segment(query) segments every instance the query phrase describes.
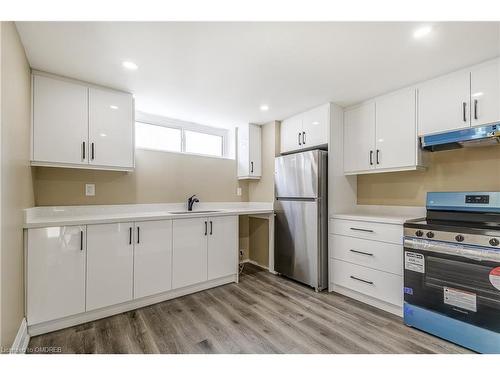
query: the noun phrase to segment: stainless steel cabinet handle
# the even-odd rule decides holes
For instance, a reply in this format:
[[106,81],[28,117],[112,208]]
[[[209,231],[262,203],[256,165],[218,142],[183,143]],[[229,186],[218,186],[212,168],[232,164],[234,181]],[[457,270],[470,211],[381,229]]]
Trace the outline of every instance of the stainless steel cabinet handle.
[[91,145],[91,160],[94,160],[95,157],[94,156],[95,152],[94,154],[94,142],[92,142]]
[[129,245],[133,244],[132,243],[132,227],[129,227]]
[[299,131],[298,136],[298,144],[301,145],[302,145],[301,140],[301,134]]
[[362,282],[368,284],[372,285],[375,284],[371,281],[369,281],[356,277],[351,275],[350,278],[354,280]]
[[474,119],[477,120],[478,118],[478,101],[476,98],[474,101]]
[[373,256],[374,255],[373,253],[369,253],[365,252],[352,249],[351,249],[348,251],[355,253],[361,254],[369,256]]
[[255,172],[254,171],[254,164],[252,160],[251,165],[251,173]]
[[466,109],[467,103],[465,102],[463,102],[463,121],[466,122],[467,122],[466,113]]
[[85,140],[82,144],[82,159],[85,160],[86,156],[86,144]]
[[302,134],[302,141],[305,146],[306,143],[306,134],[304,131]]
[[369,158],[370,162],[370,165],[373,165],[373,150],[370,150],[370,154]]
[[208,231],[207,228],[207,221],[203,222],[205,223],[205,231],[204,235],[206,236]]
[[376,162],[378,166],[380,164],[379,159],[380,150],[378,148],[376,151]]
[[138,225],[137,230],[137,244],[141,243],[140,242],[140,228]]
[[373,230],[360,228],[351,227],[350,230],[356,231],[367,232],[371,233],[375,232]]
[[80,231],[80,251],[83,251],[83,231]]
[[210,235],[214,234],[213,233],[213,223],[214,222],[210,221]]

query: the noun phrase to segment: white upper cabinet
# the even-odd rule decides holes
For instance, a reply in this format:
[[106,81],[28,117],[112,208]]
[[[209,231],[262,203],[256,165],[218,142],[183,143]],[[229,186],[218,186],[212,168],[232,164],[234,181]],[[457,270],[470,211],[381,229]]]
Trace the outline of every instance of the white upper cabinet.
[[280,141],[281,153],[284,153],[300,149],[302,144],[301,140],[302,136],[302,115],[298,115],[289,118],[281,122],[280,131]]
[[328,143],[328,132],[330,121],[330,117],[329,104],[327,104],[308,111],[304,113],[302,122],[303,126],[302,133],[302,148],[308,148],[323,145]]
[[54,79],[42,76],[34,75],[32,83],[33,95],[33,126],[32,159],[40,162],[82,164],[88,163],[88,95],[86,87],[66,81]]
[[208,242],[208,260],[207,271],[209,280],[215,279],[236,274],[238,269],[238,216],[221,216],[219,217],[209,217]]
[[133,223],[112,223],[112,224],[87,225],[87,267],[86,290],[86,310],[88,311],[132,300],[133,292],[133,231],[134,227]]
[[134,123],[133,103],[133,99],[130,94],[94,88],[89,88],[89,130],[90,164],[115,167],[134,168],[134,127],[130,125]]
[[475,126],[493,123],[500,121],[500,58],[483,64],[478,65],[472,68],[471,73],[471,126]]
[[102,89],[81,83],[37,72],[33,74],[32,101],[32,165],[115,170],[132,170],[134,166],[134,102],[131,94],[107,89]]
[[420,168],[418,155],[419,151],[416,132],[416,88],[407,88],[396,92],[375,98],[370,101],[346,110],[344,114],[344,174],[354,174],[408,170]]
[[377,168],[396,168],[411,167],[416,165],[417,152],[418,146],[416,134],[416,92],[415,88],[409,88],[376,99],[376,118],[375,122],[376,126],[375,145],[375,164]]
[[171,289],[172,249],[172,220],[160,220],[156,221],[136,222],[134,230],[134,299],[140,298],[167,291]]
[[326,145],[328,144],[328,135],[330,120],[330,103],[317,107],[305,112],[286,119],[281,122],[280,138],[281,144],[281,153],[285,153],[298,150],[313,148]]
[[347,173],[352,173],[369,170],[375,168],[374,142],[375,134],[375,102],[368,102],[345,111],[344,116],[344,171]]
[[238,128],[238,179],[259,179],[262,174],[261,140],[261,127],[254,124],[249,124]]
[[418,110],[419,116],[418,135],[425,135],[470,127],[470,74],[469,70],[464,70],[447,75],[418,85]]
[[67,226],[65,227],[54,227],[30,229],[28,233],[27,250],[27,273],[26,277],[27,283],[27,320],[29,325],[35,324],[85,312],[85,263],[86,259],[85,226]]

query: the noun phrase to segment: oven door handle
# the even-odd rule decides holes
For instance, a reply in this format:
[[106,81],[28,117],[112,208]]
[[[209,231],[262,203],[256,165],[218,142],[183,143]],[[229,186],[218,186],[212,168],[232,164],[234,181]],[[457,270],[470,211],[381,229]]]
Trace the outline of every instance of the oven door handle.
[[434,241],[420,240],[408,238],[404,238],[404,248],[407,249],[422,250],[430,252],[451,255],[479,261],[486,261],[500,262],[500,252],[485,248],[463,245]]

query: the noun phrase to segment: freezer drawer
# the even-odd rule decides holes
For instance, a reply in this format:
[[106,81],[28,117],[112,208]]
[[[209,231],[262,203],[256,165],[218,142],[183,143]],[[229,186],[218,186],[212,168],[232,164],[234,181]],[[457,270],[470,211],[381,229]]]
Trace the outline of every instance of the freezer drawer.
[[326,232],[322,227],[320,219],[321,213],[321,204],[315,200],[277,200],[275,207],[276,218],[275,245],[275,270],[279,273],[311,286],[320,290],[327,286],[327,255]]

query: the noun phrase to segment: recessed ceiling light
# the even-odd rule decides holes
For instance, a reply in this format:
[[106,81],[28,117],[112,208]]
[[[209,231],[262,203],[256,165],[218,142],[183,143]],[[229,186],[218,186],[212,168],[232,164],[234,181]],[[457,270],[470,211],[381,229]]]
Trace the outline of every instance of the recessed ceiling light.
[[261,105],[260,108],[261,111],[267,111],[269,110],[269,106],[267,105]]
[[123,67],[130,70],[137,70],[138,68],[137,64],[131,61],[123,61],[122,64]]
[[413,34],[414,38],[419,39],[428,35],[432,31],[432,27],[430,26],[424,26],[415,30]]
[[110,108],[114,110],[118,109],[118,106],[114,105],[110,105]]

